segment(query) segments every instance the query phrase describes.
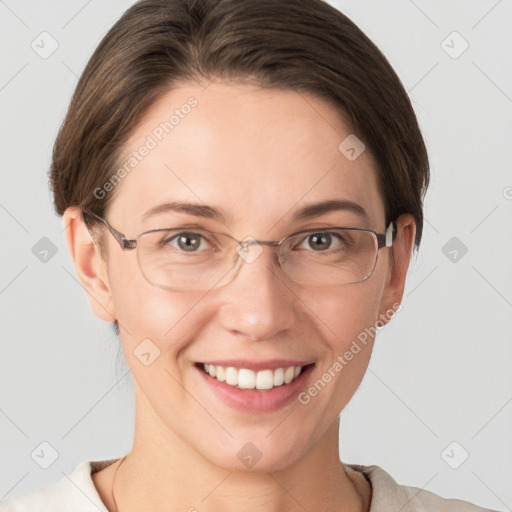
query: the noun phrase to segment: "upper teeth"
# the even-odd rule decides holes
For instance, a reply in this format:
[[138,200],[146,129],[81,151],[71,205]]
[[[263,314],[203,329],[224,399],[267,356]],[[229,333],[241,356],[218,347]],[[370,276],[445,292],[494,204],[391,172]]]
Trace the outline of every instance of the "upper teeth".
[[251,389],[266,390],[289,383],[295,379],[300,373],[302,366],[292,366],[285,368],[278,368],[274,370],[267,369],[256,372],[252,370],[243,368],[238,369],[234,367],[226,367],[215,365],[202,364],[206,373],[220,381],[225,382],[230,385],[242,389]]

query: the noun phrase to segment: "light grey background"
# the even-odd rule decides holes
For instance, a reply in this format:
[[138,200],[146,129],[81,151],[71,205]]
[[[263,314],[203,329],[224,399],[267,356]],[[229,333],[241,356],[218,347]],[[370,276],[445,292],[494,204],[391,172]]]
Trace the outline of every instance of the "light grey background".
[[[512,131],[512,0],[390,1],[346,0],[332,3],[354,20],[386,54],[410,94],[426,139],[432,166],[432,181],[426,200],[424,237],[421,249],[410,270],[402,310],[378,336],[370,366],[363,383],[341,416],[341,455],[344,462],[383,466],[400,484],[414,485],[448,497],[456,497],[498,510],[512,510],[512,157],[510,152]],[[132,2],[90,0],[56,1],[0,0],[0,134],[2,162],[0,197],[2,254],[0,298],[2,348],[0,422],[1,436],[0,498],[19,494],[56,481],[71,472],[80,461],[118,457],[130,450],[133,433],[133,382],[124,362],[117,358],[118,345],[110,325],[95,318],[90,310],[66,248],[62,221],[53,214],[46,174],[54,140],[81,70],[106,31]],[[43,236],[52,241],[57,252],[43,263],[36,255]],[[36,453],[52,454],[47,442],[59,455],[53,464],[44,470]],[[59,47],[44,59],[30,46],[38,44],[39,52],[51,50],[52,38]]]

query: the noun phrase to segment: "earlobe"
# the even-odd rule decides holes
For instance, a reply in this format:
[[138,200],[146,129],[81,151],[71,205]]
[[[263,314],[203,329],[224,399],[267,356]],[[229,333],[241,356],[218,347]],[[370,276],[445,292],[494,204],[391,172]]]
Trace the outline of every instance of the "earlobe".
[[397,309],[397,305],[401,304],[404,291],[407,272],[409,266],[416,233],[416,224],[413,216],[409,214],[402,214],[397,221],[397,233],[395,241],[393,245],[393,263],[390,267],[389,272],[389,277],[386,282],[382,295],[379,316],[384,325],[390,320],[389,311]]
[[108,277],[105,263],[101,256],[99,249],[82,218],[80,208],[72,207],[65,211],[63,217],[68,248],[73,261],[77,275],[86,293],[89,304],[94,314],[103,321],[112,322],[116,319]]

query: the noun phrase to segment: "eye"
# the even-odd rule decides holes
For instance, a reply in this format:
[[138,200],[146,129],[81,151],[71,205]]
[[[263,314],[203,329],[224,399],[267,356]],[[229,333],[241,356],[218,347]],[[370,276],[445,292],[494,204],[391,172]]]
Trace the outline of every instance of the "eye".
[[[315,251],[324,251],[332,248],[334,243],[334,249],[339,249],[343,245],[344,241],[343,237],[336,233],[332,232],[315,232],[307,236],[301,244],[301,248],[309,249],[313,249]],[[303,244],[307,244],[307,247],[304,247]]]
[[170,246],[182,251],[191,252],[197,252],[201,249],[202,250],[206,249],[205,244],[209,241],[206,237],[198,233],[194,232],[181,232],[171,237],[164,239],[161,243],[162,246]]

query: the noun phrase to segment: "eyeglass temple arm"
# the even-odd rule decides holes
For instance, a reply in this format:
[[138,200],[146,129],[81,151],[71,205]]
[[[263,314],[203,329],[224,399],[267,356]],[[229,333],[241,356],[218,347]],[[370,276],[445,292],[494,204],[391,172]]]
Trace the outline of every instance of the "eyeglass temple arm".
[[103,223],[112,234],[117,241],[120,245],[122,249],[135,249],[137,242],[137,240],[128,240],[122,233],[117,230],[112,226],[104,219],[93,212],[89,210],[85,210],[81,213],[85,223],[84,213],[92,216]]
[[378,249],[385,247],[391,247],[393,244],[396,237],[397,230],[397,226],[395,222],[391,221],[386,231],[386,233],[382,234],[376,234],[378,243]]

